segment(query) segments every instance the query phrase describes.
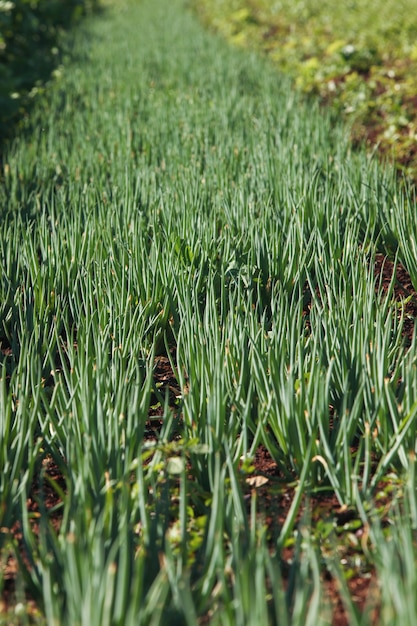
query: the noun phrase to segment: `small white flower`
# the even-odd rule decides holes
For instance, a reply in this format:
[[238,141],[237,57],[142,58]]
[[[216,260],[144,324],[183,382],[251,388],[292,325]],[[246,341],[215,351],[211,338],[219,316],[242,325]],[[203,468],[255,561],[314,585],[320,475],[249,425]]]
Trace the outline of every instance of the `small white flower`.
[[23,603],[19,602],[20,603],[17,603],[14,609],[15,615],[18,616],[23,616],[26,612],[25,607]]
[[352,44],[347,44],[342,50],[342,52],[343,56],[348,57],[352,56],[355,53],[356,49]]

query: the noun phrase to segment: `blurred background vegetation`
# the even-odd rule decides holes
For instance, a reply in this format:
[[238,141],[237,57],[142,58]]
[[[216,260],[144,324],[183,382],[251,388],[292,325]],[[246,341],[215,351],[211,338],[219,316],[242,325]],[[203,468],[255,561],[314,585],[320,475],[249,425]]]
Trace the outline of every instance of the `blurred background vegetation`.
[[380,156],[394,158],[399,171],[417,182],[417,0],[350,0],[338,4],[331,0],[195,0],[192,5],[205,23],[237,45],[263,51],[281,70],[290,74],[300,89],[321,99],[323,103],[330,104],[350,123],[353,142],[361,143],[365,141],[372,150],[376,147]]
[[[350,0],[344,3],[335,3],[331,0],[192,0],[190,4],[209,27],[219,32],[234,44],[263,51],[283,71],[293,76],[295,85],[302,90],[319,98],[324,104],[329,104],[350,123],[353,143],[367,143],[370,150],[377,149],[380,155],[395,160],[397,168],[408,178],[417,181],[417,0]],[[15,122],[24,116],[36,94],[42,89],[51,75],[59,76],[62,54],[58,35],[84,15],[98,10],[100,0],[0,0],[0,142],[11,133]]]
[[99,0],[0,0],[0,142],[10,134],[15,122],[23,116],[35,95],[41,90],[53,71],[58,72],[61,54],[58,42],[58,35],[86,14],[98,10]]

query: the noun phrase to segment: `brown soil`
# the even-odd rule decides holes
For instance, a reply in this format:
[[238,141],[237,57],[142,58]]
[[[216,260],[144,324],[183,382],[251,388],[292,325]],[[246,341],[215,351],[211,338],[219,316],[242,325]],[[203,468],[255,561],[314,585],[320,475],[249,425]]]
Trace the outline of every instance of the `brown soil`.
[[[350,522],[359,522],[356,510],[341,506],[335,494],[328,494],[304,498],[297,516],[297,524],[301,527],[303,523],[303,517],[307,512],[309,525],[315,528],[319,522],[324,520],[332,525],[342,551],[339,557],[355,572],[347,577],[347,585],[352,601],[359,612],[363,612],[369,603],[373,608],[371,612],[371,623],[376,625],[378,618],[378,594],[375,573],[370,565],[364,563],[361,568],[354,569],[351,564],[358,553],[358,548],[349,547],[348,535],[351,531]],[[255,467],[254,474],[258,477],[268,478],[268,482],[256,488],[258,505],[264,520],[270,531],[271,539],[276,538],[287,516],[293,500],[294,491],[290,489],[274,490],[274,481],[282,479],[278,467],[265,447],[261,445],[256,452],[254,463]],[[349,626],[349,617],[341,597],[338,581],[328,569],[323,569],[322,577],[326,598],[332,608],[332,626]],[[289,571],[294,557],[294,548],[285,548],[282,553],[284,574]],[[331,545],[321,540],[318,532],[316,540],[319,549],[325,554],[331,550]],[[354,532],[359,541],[365,538],[366,531],[361,524]]]
[[[375,275],[377,288],[380,284],[384,293],[388,292],[391,281],[395,270],[395,279],[393,296],[396,302],[404,304],[404,314],[403,335],[408,345],[411,341],[414,330],[414,321],[417,316],[417,294],[414,288],[409,274],[402,264],[397,264],[396,269],[394,264],[389,258],[382,254],[376,255]],[[399,308],[398,316],[401,316],[401,308]]]

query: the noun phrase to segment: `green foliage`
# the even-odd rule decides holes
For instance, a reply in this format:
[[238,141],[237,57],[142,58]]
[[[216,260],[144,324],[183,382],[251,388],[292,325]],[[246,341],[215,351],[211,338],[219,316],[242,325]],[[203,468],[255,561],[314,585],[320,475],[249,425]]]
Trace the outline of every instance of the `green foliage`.
[[39,90],[59,60],[59,50],[57,46],[57,33],[77,20],[86,12],[97,8],[99,0],[1,0],[0,7],[0,138],[8,132],[11,122],[26,109],[30,101]]
[[[417,416],[416,338],[404,339],[406,304],[395,297],[395,276],[385,290],[375,277],[376,255],[383,253],[404,264],[417,288],[417,259],[415,197],[363,150],[352,152],[345,125],[293,90],[292,83],[255,55],[234,49],[203,31],[181,0],[122,1],[74,33],[74,56],[61,77],[36,99],[28,126],[5,147],[0,183],[0,559],[15,554],[23,588],[34,599],[48,626],[210,624],[223,626],[329,624],[331,611],[323,578],[329,571],[339,578],[352,623],[360,623],[345,579],[376,572],[388,625],[414,607],[416,555],[413,535],[417,522],[415,471]],[[157,372],[158,358],[169,359],[176,382],[175,400]],[[260,443],[277,470],[265,476],[253,475]],[[332,510],[323,513],[308,503],[325,493],[332,498]],[[162,408],[159,427],[148,417],[156,398]],[[333,508],[352,510],[352,517],[341,525]],[[402,584],[390,585],[393,557]]]

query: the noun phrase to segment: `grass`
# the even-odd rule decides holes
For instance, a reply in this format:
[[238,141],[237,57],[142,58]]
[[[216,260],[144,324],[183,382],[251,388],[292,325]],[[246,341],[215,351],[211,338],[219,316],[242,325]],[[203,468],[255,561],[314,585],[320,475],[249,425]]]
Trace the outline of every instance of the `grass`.
[[400,172],[415,182],[417,178],[416,137],[416,77],[417,48],[415,44],[417,28],[416,0],[405,0],[398,2],[378,0],[368,4],[362,0],[335,5],[330,1],[309,0],[302,2],[255,0],[198,0],[194,5],[204,21],[236,45],[261,50],[283,71],[291,75],[298,88],[319,98],[323,103],[331,103],[335,111],[350,124],[353,142],[367,142],[371,150],[377,148],[379,153],[394,160]]
[[[36,105],[26,126],[4,151],[0,191],[2,211],[1,229],[0,546],[4,567],[3,596],[11,596],[6,574],[14,562],[18,570],[13,622],[77,625],[136,624],[330,624],[334,608],[328,580],[337,580],[350,624],[369,624],[376,610],[380,624],[414,624],[417,503],[415,477],[417,394],[415,335],[405,336],[408,303],[398,299],[395,275],[384,285],[374,270],[380,254],[403,269],[416,290],[415,199],[407,186],[399,186],[394,169],[383,168],[363,151],[352,151],[347,130],[336,117],[293,91],[290,81],[252,53],[234,50],[202,29],[180,1],[129,1],[113,3],[101,17],[85,21],[74,37],[74,59]],[[367,608],[356,606],[351,583],[372,578]],[[165,357],[176,378],[175,397],[157,376],[158,363]],[[261,445],[276,469],[264,487],[256,463]],[[331,498],[332,508],[326,512],[323,497]],[[150,420],[157,404],[162,416]]]

